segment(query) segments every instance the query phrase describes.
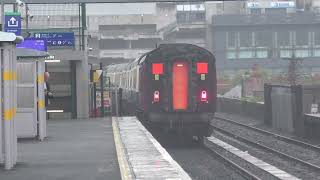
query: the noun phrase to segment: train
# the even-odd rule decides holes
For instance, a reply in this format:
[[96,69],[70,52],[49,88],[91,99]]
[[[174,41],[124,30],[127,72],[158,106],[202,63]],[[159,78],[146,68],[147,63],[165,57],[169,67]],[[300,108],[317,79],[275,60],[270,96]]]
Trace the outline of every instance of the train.
[[172,44],[162,44],[153,50],[142,55],[130,63],[110,65],[106,68],[107,75],[113,85],[122,89],[122,111],[126,114],[135,113],[140,120],[152,127],[166,131],[171,130],[182,134],[200,137],[209,136],[211,132],[210,127],[210,119],[216,110],[217,88],[216,71],[215,58],[213,54],[204,48],[191,44],[177,43]]

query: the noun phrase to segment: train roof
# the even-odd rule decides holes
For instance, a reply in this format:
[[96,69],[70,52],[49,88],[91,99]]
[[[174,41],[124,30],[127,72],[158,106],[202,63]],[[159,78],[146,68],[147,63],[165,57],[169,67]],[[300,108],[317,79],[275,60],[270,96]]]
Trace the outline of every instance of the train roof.
[[116,64],[108,65],[106,69],[108,73],[111,72],[117,72],[122,71],[128,67],[129,63],[123,63],[119,64]]
[[[166,57],[170,57],[181,56],[181,54],[192,54],[192,53],[196,54],[200,54],[212,57],[210,59],[214,60],[214,56],[211,52],[204,48],[193,44],[183,43],[171,43],[167,44],[161,44],[155,49],[141,56],[141,57],[148,56],[148,58],[145,58],[149,61],[151,56]],[[143,63],[145,59],[142,60],[142,57],[139,62],[139,64]],[[167,60],[171,60],[173,58],[164,58]]]
[[127,63],[117,64],[108,66],[107,69],[108,72],[115,72],[127,70],[131,69],[132,67],[142,63],[147,59],[149,62],[149,57],[155,56],[159,56],[163,57],[167,56],[170,57],[178,54],[176,53],[179,52],[179,54],[193,53],[202,54],[202,55],[211,57],[213,57],[208,59],[210,60],[214,60],[214,57],[212,53],[206,49],[198,46],[196,45],[184,43],[169,43],[167,44],[161,44],[155,49],[146,53],[145,53],[131,62]]

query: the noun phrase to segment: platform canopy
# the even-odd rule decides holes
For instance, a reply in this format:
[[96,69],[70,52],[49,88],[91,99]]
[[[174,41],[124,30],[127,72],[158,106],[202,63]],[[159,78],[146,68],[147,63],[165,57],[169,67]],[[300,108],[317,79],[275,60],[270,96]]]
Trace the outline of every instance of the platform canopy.
[[[217,1],[245,1],[243,0],[21,0],[24,2],[30,4],[50,4],[69,3],[143,3],[162,2],[198,2]],[[14,3],[17,1],[15,0],[3,0],[5,4],[6,3]]]
[[0,42],[10,42],[19,43],[23,41],[23,37],[19,36],[17,36],[13,33],[9,33],[0,31]]
[[31,49],[23,48],[17,48],[16,50],[16,54],[19,59],[24,58],[44,58],[49,56],[49,53],[42,51],[35,50]]

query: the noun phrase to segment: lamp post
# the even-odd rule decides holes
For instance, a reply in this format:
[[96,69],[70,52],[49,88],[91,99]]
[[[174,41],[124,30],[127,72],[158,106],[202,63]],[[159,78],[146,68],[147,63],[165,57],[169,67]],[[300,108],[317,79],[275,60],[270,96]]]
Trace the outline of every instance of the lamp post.
[[3,1],[1,1],[1,19],[2,25],[1,30],[4,31],[5,18],[4,15],[4,5],[5,5]]

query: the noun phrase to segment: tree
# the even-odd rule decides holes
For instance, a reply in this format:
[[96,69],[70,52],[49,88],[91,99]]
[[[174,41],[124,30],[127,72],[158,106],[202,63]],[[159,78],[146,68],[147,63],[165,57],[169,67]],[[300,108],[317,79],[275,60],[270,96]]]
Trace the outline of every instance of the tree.
[[294,54],[291,58],[287,58],[286,60],[289,60],[288,71],[286,76],[288,77],[286,79],[290,86],[291,85],[297,85],[301,75],[299,71],[300,70],[300,66],[303,60],[304,59],[298,58],[296,58]]

